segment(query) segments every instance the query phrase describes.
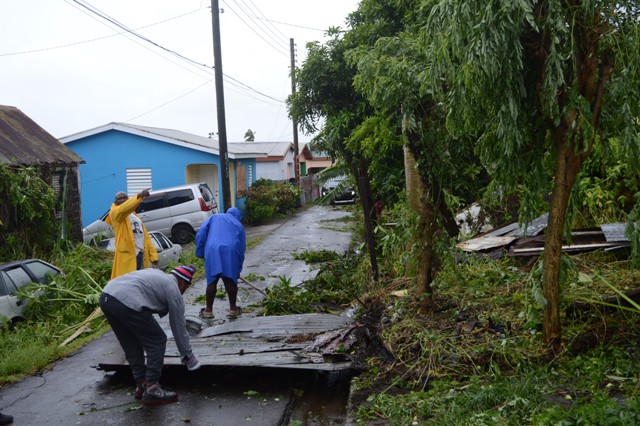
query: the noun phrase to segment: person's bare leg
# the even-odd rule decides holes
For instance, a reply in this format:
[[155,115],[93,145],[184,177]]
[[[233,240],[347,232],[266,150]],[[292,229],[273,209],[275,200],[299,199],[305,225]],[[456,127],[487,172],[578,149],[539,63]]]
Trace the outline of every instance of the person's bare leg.
[[230,314],[238,314],[238,308],[236,304],[237,300],[237,296],[238,290],[237,284],[234,283],[232,279],[226,277],[222,277],[223,281],[229,300]]
[[213,303],[215,299],[217,291],[217,285],[218,279],[215,279],[215,281],[211,283],[207,286],[205,296],[206,294],[206,307],[204,311],[205,314],[212,314],[213,312],[212,311]]

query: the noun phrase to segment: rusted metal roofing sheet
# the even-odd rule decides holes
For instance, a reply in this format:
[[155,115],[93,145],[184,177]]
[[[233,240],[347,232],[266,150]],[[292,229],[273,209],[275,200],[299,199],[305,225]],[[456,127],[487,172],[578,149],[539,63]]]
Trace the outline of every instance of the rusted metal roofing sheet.
[[84,160],[64,145],[57,139],[46,131],[16,107],[0,105],[0,163],[15,165],[50,164],[77,164],[84,163]]
[[[327,314],[302,314],[298,315],[247,317],[242,317],[222,322],[208,325],[207,321],[188,317],[191,331],[195,322],[204,326],[198,334],[191,337],[192,348],[203,366],[217,366],[281,368],[326,371],[334,371],[350,369],[352,365],[343,350],[335,350],[336,347],[347,348],[354,343],[353,322],[349,317]],[[181,365],[180,357],[167,322],[159,321],[169,336],[165,357],[165,366]],[[111,371],[127,365],[123,354],[120,350],[118,353],[106,354],[99,364],[100,370]]]

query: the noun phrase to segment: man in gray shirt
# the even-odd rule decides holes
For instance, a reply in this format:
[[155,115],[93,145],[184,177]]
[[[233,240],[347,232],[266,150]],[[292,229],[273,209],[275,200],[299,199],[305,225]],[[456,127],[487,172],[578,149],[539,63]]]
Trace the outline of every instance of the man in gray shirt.
[[[167,336],[152,314],[158,314],[162,317],[169,314],[170,326],[183,362],[190,371],[198,369],[201,365],[192,351],[184,314],[184,302],[182,296],[190,284],[196,271],[195,265],[177,267],[169,273],[154,269],[145,269],[134,271],[111,280],[104,288],[100,298],[100,306],[123,349],[137,384],[134,395],[136,399],[141,399],[143,404],[154,405],[176,402],[178,398],[176,393],[162,389],[159,384],[166,348]],[[147,359],[145,366],[145,351]]]

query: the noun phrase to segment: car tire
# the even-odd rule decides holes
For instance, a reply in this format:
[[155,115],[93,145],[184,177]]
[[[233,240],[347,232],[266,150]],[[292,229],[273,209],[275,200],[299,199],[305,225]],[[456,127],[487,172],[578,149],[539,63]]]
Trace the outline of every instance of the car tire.
[[189,225],[183,224],[179,224],[174,226],[172,230],[172,240],[177,244],[186,244],[194,240],[195,235],[195,231]]

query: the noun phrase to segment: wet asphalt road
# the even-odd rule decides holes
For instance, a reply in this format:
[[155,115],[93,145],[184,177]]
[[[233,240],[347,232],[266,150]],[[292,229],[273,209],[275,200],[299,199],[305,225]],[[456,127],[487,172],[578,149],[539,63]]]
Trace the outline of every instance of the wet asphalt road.
[[[153,407],[140,405],[132,396],[134,384],[128,368],[115,372],[106,373],[95,368],[99,359],[108,353],[122,353],[113,332],[109,332],[46,370],[0,390],[0,412],[13,415],[15,425],[214,425],[282,425],[298,419],[303,425],[342,424],[348,388],[336,375],[274,369],[202,368],[194,373],[181,366],[164,369],[161,384],[179,393],[179,403]],[[247,228],[247,240],[261,238],[261,242],[247,252],[242,277],[252,273],[265,279],[251,281],[255,286],[262,289],[279,280],[280,276],[289,277],[293,286],[316,274],[308,265],[291,257],[292,252],[327,249],[343,253],[351,242],[351,233],[338,230],[346,225],[340,218],[349,215],[343,209],[325,206],[313,206],[300,210],[294,217],[267,225]],[[185,294],[187,314],[195,315],[203,305],[194,300],[205,291],[206,282],[199,280]],[[247,307],[263,298],[260,292],[240,282],[239,305]],[[214,304],[215,322],[226,321],[227,299],[218,299]],[[242,315],[253,315],[250,308]]]

